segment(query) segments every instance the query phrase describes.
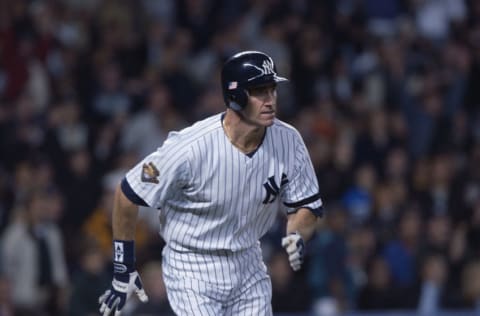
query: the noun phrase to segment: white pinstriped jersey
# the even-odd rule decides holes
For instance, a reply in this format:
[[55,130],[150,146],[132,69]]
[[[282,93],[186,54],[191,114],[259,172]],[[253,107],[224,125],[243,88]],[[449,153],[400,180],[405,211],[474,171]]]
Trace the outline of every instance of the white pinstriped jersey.
[[260,237],[266,233],[273,223],[279,208],[293,213],[300,206],[307,207],[319,213],[322,205],[317,181],[312,164],[302,138],[295,128],[277,119],[272,126],[268,127],[262,143],[254,154],[250,157],[234,147],[224,133],[221,113],[202,120],[179,132],[172,132],[162,146],[129,171],[126,176],[126,180],[133,191],[149,206],[160,209],[160,234],[172,249],[178,251],[240,250],[249,248],[257,244]]

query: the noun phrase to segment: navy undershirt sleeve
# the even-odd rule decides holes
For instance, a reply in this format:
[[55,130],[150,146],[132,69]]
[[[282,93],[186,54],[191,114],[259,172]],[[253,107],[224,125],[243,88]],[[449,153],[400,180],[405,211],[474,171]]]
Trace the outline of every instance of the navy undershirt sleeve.
[[133,203],[137,205],[144,206],[148,207],[149,205],[140,197],[135,193],[126,179],[124,177],[121,183],[121,189],[125,196]]

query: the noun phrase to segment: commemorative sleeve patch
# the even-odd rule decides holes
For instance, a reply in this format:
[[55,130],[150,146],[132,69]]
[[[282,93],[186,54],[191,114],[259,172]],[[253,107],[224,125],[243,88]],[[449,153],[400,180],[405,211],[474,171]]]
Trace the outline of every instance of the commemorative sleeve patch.
[[141,181],[144,182],[152,183],[157,184],[159,183],[158,176],[159,176],[159,172],[155,165],[151,162],[147,163],[144,163],[142,168]]

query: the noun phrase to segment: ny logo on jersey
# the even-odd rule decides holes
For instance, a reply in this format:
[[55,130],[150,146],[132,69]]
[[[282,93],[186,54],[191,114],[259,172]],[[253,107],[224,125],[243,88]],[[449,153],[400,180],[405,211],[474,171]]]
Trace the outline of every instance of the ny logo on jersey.
[[256,69],[259,73],[256,75],[248,79],[247,81],[251,81],[260,77],[267,75],[276,74],[274,70],[274,65],[272,59],[267,59],[269,60],[264,60],[262,64],[262,68],[259,67],[253,64],[247,63],[243,64],[246,66],[252,67]]
[[283,173],[282,172],[280,187],[275,183],[275,181],[274,176],[269,177],[268,179],[263,185],[266,191],[266,193],[265,197],[263,201],[263,204],[272,203],[274,202],[276,198],[280,191],[281,187],[288,183],[288,181],[287,176]]
[[159,176],[159,172],[155,165],[151,162],[147,163],[149,164],[143,164],[142,168],[141,181],[144,182],[155,183],[155,184],[159,183],[158,176]]

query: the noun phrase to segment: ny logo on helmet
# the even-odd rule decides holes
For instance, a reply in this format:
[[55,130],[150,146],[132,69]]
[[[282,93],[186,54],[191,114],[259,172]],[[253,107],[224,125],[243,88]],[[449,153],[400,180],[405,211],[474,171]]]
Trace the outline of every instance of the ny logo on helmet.
[[280,189],[283,186],[289,182],[286,175],[283,172],[281,178],[280,188],[279,187],[275,182],[274,176],[269,177],[268,179],[263,185],[266,191],[266,193],[265,197],[263,201],[263,204],[272,203],[274,202],[276,198],[280,191]]
[[262,64],[262,68],[250,63],[245,63],[245,66],[247,66],[255,68],[259,73],[256,75],[248,79],[248,81],[251,81],[263,76],[272,74],[276,75],[276,73],[274,70],[274,65],[272,60],[270,59],[266,59],[268,60],[264,60]]
[[262,65],[264,74],[275,74],[273,61],[270,59],[266,60],[264,60]]

